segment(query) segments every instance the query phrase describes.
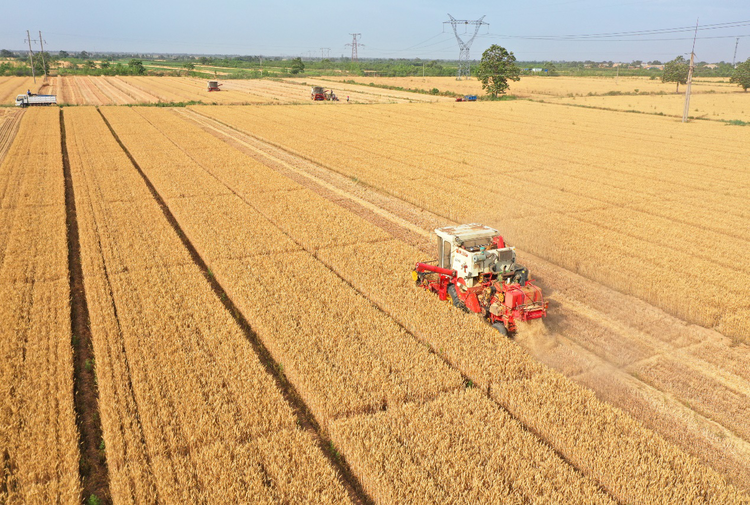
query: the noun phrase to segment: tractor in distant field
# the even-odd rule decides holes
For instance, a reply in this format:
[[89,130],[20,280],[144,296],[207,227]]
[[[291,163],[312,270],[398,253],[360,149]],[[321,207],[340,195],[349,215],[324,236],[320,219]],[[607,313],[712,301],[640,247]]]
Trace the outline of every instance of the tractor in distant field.
[[207,84],[207,91],[210,92],[216,91],[220,91],[220,86],[223,84],[219,84],[218,81],[208,81]]
[[417,263],[412,273],[416,285],[437,294],[441,300],[450,300],[454,305],[466,311],[480,314],[500,333],[507,336],[515,333],[518,321],[527,321],[546,317],[548,304],[544,299],[540,288],[533,283],[526,268],[516,263],[515,248],[507,246],[497,230],[477,223],[436,229],[438,260],[425,263]]

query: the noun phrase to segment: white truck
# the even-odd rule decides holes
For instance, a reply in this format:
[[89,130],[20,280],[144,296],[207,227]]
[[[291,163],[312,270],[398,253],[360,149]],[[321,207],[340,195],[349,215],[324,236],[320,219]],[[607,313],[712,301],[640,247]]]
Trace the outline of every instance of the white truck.
[[22,94],[17,96],[15,102],[15,106],[19,107],[36,106],[47,106],[56,104],[56,95],[34,95]]

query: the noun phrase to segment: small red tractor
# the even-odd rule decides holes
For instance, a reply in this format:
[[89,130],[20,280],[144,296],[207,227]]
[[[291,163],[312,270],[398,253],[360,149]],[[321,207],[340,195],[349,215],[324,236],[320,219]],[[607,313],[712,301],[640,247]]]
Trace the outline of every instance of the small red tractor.
[[220,91],[220,86],[223,84],[219,84],[218,81],[208,81],[207,84],[207,91],[210,92],[216,91]]
[[531,280],[527,269],[517,263],[514,247],[508,247],[497,230],[477,223],[435,229],[438,240],[438,260],[427,263],[416,263],[412,276],[418,286],[437,294],[441,300],[451,300],[453,305],[466,311],[480,314],[500,333],[507,336],[516,333],[516,322],[534,320],[546,316],[548,304],[543,298],[541,291]]

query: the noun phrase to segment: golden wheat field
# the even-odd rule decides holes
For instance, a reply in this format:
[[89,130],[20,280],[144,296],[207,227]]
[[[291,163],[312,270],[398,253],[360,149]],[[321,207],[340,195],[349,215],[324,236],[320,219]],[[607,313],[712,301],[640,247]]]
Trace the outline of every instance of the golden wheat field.
[[[467,104],[417,102],[435,97],[342,84],[336,94],[351,93],[357,100],[323,107],[246,105],[296,101],[297,90],[308,102],[310,81],[232,81],[214,105],[179,107],[117,107],[128,103],[207,100],[201,79],[78,77],[53,77],[48,86],[68,103],[103,105],[0,111],[0,233],[0,280],[5,318],[0,343],[0,502],[82,502],[94,495],[105,502],[426,503],[739,503],[750,501],[750,430],[750,297],[748,132],[743,127],[705,121],[682,124],[671,118],[523,101]],[[501,336],[483,321],[414,286],[409,270],[434,255],[433,228],[458,222],[482,222],[499,229],[539,281],[551,305],[545,322],[520,328],[515,340]]]
[[[662,83],[660,74],[655,80],[648,77],[586,77],[564,76],[524,76],[518,81],[509,81],[509,93],[524,98],[578,97],[591,95],[653,93],[675,93],[676,87],[674,83]],[[458,80],[454,77],[378,77],[341,76],[324,78],[331,81],[353,81],[359,84],[367,85],[371,84],[402,87],[406,89],[416,89],[426,91],[436,88],[441,92],[450,91],[460,94],[485,94],[480,81],[475,78]],[[741,88],[734,84],[730,84],[727,79],[704,78],[693,81],[693,93],[732,93],[741,92]],[[684,86],[680,86],[679,90],[684,92]]]
[[436,97],[415,93],[393,91],[356,85],[341,85],[317,79],[296,79],[278,80],[264,79],[242,80],[220,80],[221,92],[208,92],[206,88],[207,80],[189,77],[111,76],[51,76],[45,81],[38,77],[35,84],[31,77],[0,77],[0,104],[6,105],[13,104],[16,96],[29,90],[33,93],[56,95],[58,104],[69,105],[123,105],[160,103],[199,102],[216,105],[237,104],[265,104],[312,103],[310,96],[310,86],[319,85],[333,89],[342,102],[359,103],[390,103],[447,101],[445,97]]

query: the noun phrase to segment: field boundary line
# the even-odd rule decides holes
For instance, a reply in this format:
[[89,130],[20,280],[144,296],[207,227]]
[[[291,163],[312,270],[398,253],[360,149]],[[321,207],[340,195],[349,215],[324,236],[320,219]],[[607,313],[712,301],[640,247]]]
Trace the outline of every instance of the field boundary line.
[[319,448],[326,459],[337,472],[340,479],[347,490],[352,501],[356,503],[371,504],[375,501],[366,494],[361,483],[344,459],[333,454],[331,441],[322,429],[309,408],[302,399],[293,384],[287,380],[279,363],[275,361],[269,351],[255,332],[248,321],[212,273],[207,265],[181,227],[166,203],[101,111],[97,106],[97,111],[120,147],[143,180],[170,225],[178,236],[210,286],[215,295],[239,326],[266,370],[273,379],[280,392],[295,413],[300,425],[313,435]]
[[79,444],[81,455],[79,471],[84,499],[94,495],[106,504],[111,502],[107,462],[105,456],[99,450],[99,445],[102,440],[102,429],[98,406],[99,398],[95,366],[90,365],[95,362],[93,348],[88,306],[84,284],[80,242],[73,183],[68,151],[63,111],[61,107],[59,113],[61,140],[61,147],[65,184],[65,207],[66,211],[69,277],[71,318],[71,327],[74,373],[74,401],[79,432]]

